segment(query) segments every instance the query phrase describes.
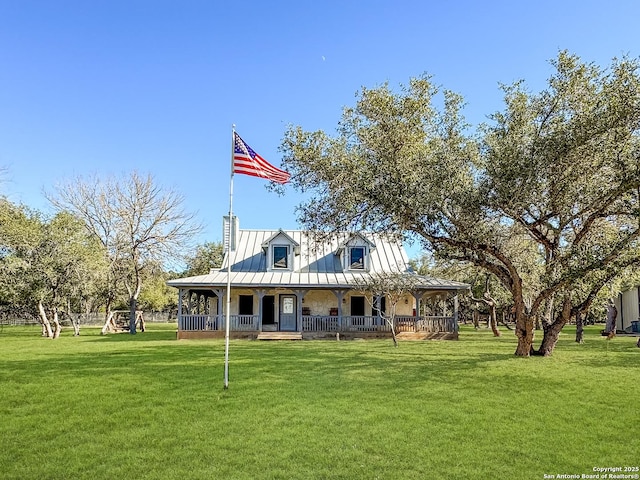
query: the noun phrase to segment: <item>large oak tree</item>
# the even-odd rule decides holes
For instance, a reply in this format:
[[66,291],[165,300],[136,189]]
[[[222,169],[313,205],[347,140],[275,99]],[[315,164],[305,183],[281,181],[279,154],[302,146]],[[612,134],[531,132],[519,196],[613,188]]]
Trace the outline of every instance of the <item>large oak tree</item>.
[[[55,216],[49,219],[37,212],[0,198],[0,300],[16,307],[22,306],[38,315],[43,328],[43,336],[57,338],[62,330],[59,319],[61,311],[65,311],[70,303],[86,295],[95,288],[96,277],[105,271],[104,252],[96,238],[87,232],[81,220],[65,211],[58,212]],[[79,334],[79,324],[75,318],[71,318],[76,335]]]
[[[359,229],[414,234],[439,257],[473,263],[494,274],[513,296],[518,342],[515,355],[551,354],[563,326],[572,316],[587,310],[599,290],[625,267],[638,263],[640,164],[640,81],[637,59],[615,59],[604,69],[563,51],[552,63],[554,70],[543,92],[530,93],[523,82],[504,87],[504,109],[490,116],[490,123],[473,132],[462,117],[463,97],[446,90],[441,94],[428,76],[413,79],[397,93],[386,84],[374,89],[362,88],[353,107],[345,108],[335,137],[321,131],[306,131],[300,126],[289,126],[282,143],[283,166],[292,173],[293,185],[310,196],[299,208],[299,220],[308,228],[320,231]],[[515,235],[534,246],[535,258],[543,272],[533,285],[527,285],[523,263],[511,247]],[[539,349],[534,348],[534,320],[552,301],[557,306],[553,319],[543,321],[544,335]]]

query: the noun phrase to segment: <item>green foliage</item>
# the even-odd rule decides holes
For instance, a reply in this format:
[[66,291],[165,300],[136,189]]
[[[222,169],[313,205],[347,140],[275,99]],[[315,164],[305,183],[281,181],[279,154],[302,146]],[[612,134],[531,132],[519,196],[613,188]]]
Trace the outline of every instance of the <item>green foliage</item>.
[[208,274],[211,269],[221,267],[223,259],[223,246],[221,242],[205,242],[204,244],[198,245],[193,256],[187,257],[187,267],[182,276],[187,277]]
[[426,76],[413,79],[396,94],[386,84],[373,90],[362,88],[354,107],[345,109],[335,139],[322,132],[306,132],[300,127],[288,127],[281,146],[284,167],[292,173],[294,186],[309,193],[308,200],[299,207],[300,221],[311,230],[325,231],[360,229],[416,235],[439,259],[468,262],[493,274],[512,296],[518,324],[519,354],[528,355],[531,348],[533,319],[556,297],[570,300],[572,308],[556,311],[558,324],[567,323],[567,315],[586,311],[600,290],[628,267],[640,264],[640,197],[640,77],[636,59],[615,59],[607,70],[582,62],[576,56],[560,51],[547,89],[537,94],[528,93],[523,82],[504,87],[505,108],[491,116],[491,124],[482,126],[474,138],[462,115],[463,98],[446,90],[440,93]]
[[36,303],[41,302],[50,308],[55,309],[64,306],[67,302],[89,296],[95,292],[98,277],[103,274],[106,267],[105,253],[97,239],[87,233],[82,222],[68,212],[61,211],[49,220],[25,207],[14,205],[4,200],[0,204],[0,244],[2,248],[3,261],[0,267],[0,274],[2,278],[0,290],[3,302],[19,306],[26,306],[35,311]]
[[177,300],[176,291],[174,288],[167,286],[166,281],[170,279],[167,274],[158,269],[150,274],[145,280],[142,287],[139,299],[139,309],[147,311],[165,311],[172,308],[177,307]]
[[194,237],[202,228],[193,215],[183,210],[183,197],[176,192],[157,185],[151,175],[143,176],[134,171],[120,178],[112,177],[103,179],[93,178],[77,178],[57,187],[57,196],[49,198],[59,210],[69,210],[82,219],[88,231],[101,241],[108,254],[109,262],[109,271],[104,285],[107,299],[107,311],[116,302],[123,287],[127,291],[131,322],[131,333],[135,333],[135,313],[145,278],[149,276],[147,270],[159,264],[168,264],[179,259],[192,244]]
[[[463,327],[459,342],[404,342],[395,350],[387,340],[363,341],[260,342],[232,341],[230,349],[230,389],[223,392],[224,341],[175,341],[175,325],[149,324],[145,334],[100,336],[98,329],[85,329],[79,338],[64,331],[57,344],[34,339],[35,328],[6,327],[0,334],[0,415],[0,470],[4,479],[45,478],[110,479],[118,478],[163,479],[207,478],[286,479],[332,478],[341,479],[503,478],[528,480],[558,473],[591,474],[594,466],[637,465],[637,407],[638,349],[633,338],[603,339],[596,328],[587,328],[585,345],[574,344],[572,331],[560,337],[562,347],[554,357],[533,363],[514,360],[509,338],[493,338],[490,332],[474,332]],[[46,456],[39,447],[56,447]],[[543,408],[531,408],[534,397]]]

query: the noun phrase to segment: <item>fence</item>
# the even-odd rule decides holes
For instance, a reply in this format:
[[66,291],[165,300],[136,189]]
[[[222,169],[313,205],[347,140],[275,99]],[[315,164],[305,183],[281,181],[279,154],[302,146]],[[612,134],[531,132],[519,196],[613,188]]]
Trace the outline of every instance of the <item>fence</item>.
[[[27,314],[18,315],[8,314],[2,314],[0,317],[0,324],[5,325],[13,325],[17,326],[32,325],[38,325],[41,323],[39,317]],[[79,317],[80,325],[96,326],[100,326],[104,325],[106,318],[104,313],[94,313],[84,314],[71,313],[75,319]],[[158,323],[168,323],[177,321],[175,315],[164,312],[143,312],[145,322]],[[72,325],[66,314],[60,317],[60,325],[67,326]]]

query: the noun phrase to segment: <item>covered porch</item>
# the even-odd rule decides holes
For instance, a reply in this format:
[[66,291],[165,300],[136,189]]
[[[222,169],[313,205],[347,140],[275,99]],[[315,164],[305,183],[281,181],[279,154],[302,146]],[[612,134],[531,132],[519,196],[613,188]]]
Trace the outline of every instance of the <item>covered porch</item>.
[[[298,332],[299,338],[310,339],[333,338],[370,338],[391,336],[391,327],[386,318],[384,297],[364,296],[351,289],[253,289],[232,287],[229,317],[230,338],[258,338],[262,332]],[[396,333],[409,338],[427,338],[458,339],[458,298],[456,289],[420,289],[407,296],[398,307],[393,321]],[[200,338],[221,338],[225,336],[226,307],[226,288],[202,288],[179,288],[177,339]]]

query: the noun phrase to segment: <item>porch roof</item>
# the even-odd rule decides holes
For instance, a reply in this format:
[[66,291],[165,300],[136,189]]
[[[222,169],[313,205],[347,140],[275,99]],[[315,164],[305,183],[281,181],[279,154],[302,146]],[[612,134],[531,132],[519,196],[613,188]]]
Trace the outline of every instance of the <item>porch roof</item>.
[[[232,271],[230,275],[232,288],[259,288],[316,289],[350,289],[358,287],[356,279],[366,277],[367,273],[323,273],[271,272],[236,272]],[[225,288],[227,284],[227,272],[220,270],[203,275],[171,280],[166,283],[171,286],[178,288],[204,289],[209,288]],[[464,283],[408,273],[406,275],[415,275],[419,280],[416,286],[416,290],[433,291],[461,291],[469,289],[469,285]]]

